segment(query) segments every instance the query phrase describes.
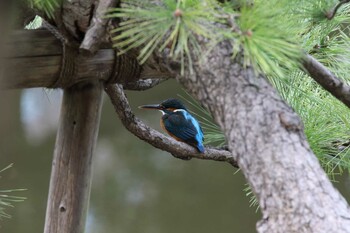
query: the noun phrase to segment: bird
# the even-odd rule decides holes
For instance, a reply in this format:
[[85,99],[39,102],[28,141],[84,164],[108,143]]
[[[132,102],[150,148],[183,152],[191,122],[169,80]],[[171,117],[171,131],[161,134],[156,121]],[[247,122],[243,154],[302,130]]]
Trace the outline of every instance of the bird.
[[144,105],[138,107],[144,109],[150,109],[159,110],[162,114],[160,122],[162,129],[166,132],[172,137],[178,141],[184,142],[196,148],[200,153],[204,153],[205,149],[203,145],[204,136],[203,131],[201,127],[199,122],[190,114],[184,104],[178,99],[170,98],[158,104]]

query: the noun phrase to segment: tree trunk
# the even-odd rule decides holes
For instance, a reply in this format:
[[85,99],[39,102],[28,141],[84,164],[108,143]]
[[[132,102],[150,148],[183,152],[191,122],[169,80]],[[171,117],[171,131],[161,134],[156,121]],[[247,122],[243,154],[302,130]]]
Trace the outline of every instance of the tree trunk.
[[179,79],[187,91],[191,93],[207,107],[221,127],[226,136],[230,150],[237,154],[237,162],[257,197],[264,217],[257,225],[258,232],[280,233],[295,232],[336,233],[350,232],[350,210],[345,200],[332,185],[310,148],[305,137],[302,124],[298,116],[284,102],[270,85],[264,77],[256,75],[252,68],[243,68],[243,62],[238,58],[232,60],[232,46],[227,42],[222,42],[216,47],[202,64],[195,64],[195,74]]
[[81,83],[64,91],[63,101],[61,110],[60,123],[57,135],[53,161],[45,225],[44,233],[83,233],[84,229],[90,194],[91,179],[92,157],[97,139],[102,102],[102,84],[98,82],[93,83]]

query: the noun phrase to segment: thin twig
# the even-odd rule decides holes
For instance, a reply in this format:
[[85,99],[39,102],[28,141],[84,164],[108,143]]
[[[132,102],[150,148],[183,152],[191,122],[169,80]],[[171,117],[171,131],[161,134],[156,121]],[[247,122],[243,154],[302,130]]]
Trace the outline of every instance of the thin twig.
[[335,16],[338,10],[342,5],[350,2],[350,0],[341,0],[333,9],[327,12],[326,12],[325,16],[326,16],[328,20],[332,20]]
[[151,128],[145,124],[135,116],[130,107],[128,101],[124,92],[122,86],[117,84],[118,85],[109,85],[105,87],[106,94],[108,94],[118,116],[125,127],[132,133],[139,138],[147,142],[153,146],[160,149],[171,153],[174,157],[182,159],[196,158],[201,159],[207,160],[224,161],[229,163],[235,167],[238,167],[235,158],[232,153],[226,150],[214,148],[206,147],[205,149],[205,153],[198,153],[196,149],[184,143],[175,140],[171,138],[166,136],[159,132]]
[[304,68],[312,78],[335,97],[345,104],[346,106],[350,108],[350,86],[346,85],[344,82],[339,79],[331,72],[318,61],[310,55],[306,55],[304,58],[303,63],[302,62]]

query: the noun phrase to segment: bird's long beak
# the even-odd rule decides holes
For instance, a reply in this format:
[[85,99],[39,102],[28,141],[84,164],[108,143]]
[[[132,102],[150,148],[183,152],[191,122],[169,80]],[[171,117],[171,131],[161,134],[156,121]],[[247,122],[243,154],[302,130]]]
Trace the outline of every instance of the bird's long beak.
[[151,105],[143,105],[138,107],[138,108],[143,109],[154,109],[158,110],[162,109],[162,106],[158,104],[155,104]]

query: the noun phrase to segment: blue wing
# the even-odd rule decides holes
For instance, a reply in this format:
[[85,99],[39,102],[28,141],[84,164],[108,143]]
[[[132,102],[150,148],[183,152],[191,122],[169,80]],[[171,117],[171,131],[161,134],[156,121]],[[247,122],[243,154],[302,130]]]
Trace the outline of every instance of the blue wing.
[[181,110],[182,111],[177,111],[171,114],[167,114],[163,116],[164,127],[167,131],[183,141],[192,145],[196,146],[199,151],[203,153],[204,152],[204,148],[202,144],[203,140],[203,133],[201,128],[197,120],[190,115],[187,111]]

